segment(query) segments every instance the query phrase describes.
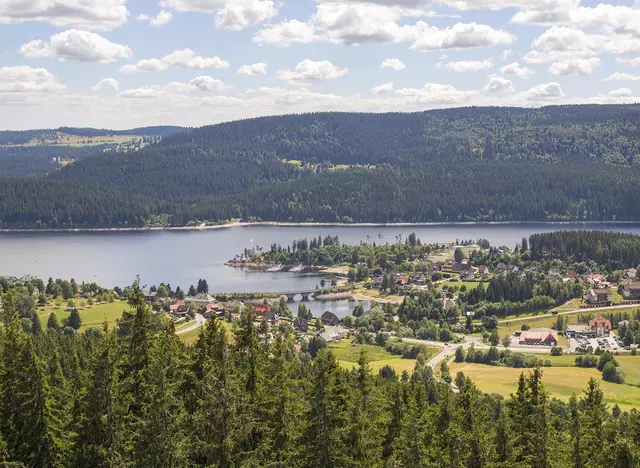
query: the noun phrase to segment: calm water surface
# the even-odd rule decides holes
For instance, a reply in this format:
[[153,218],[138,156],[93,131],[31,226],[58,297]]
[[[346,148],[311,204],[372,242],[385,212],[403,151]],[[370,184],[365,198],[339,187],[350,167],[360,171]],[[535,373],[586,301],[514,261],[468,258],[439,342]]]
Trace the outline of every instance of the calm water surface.
[[[21,276],[28,274],[46,279],[50,277],[74,278],[78,281],[94,281],[106,287],[129,285],[137,274],[144,284],[170,283],[174,288],[179,285],[184,289],[205,277],[212,292],[285,292],[290,290],[313,289],[320,284],[321,276],[290,273],[266,273],[249,271],[225,266],[224,262],[247,249],[257,245],[268,249],[272,243],[287,245],[297,239],[337,234],[345,243],[373,242],[394,243],[400,234],[403,240],[413,231],[424,242],[452,242],[458,239],[486,238],[494,245],[507,245],[512,247],[524,237],[536,232],[545,232],[570,229],[601,229],[640,234],[640,225],[574,225],[529,224],[517,225],[416,226],[412,227],[292,227],[252,226],[203,231],[99,232],[55,233],[0,233],[0,275]],[[351,310],[356,306],[345,302],[345,307]]]

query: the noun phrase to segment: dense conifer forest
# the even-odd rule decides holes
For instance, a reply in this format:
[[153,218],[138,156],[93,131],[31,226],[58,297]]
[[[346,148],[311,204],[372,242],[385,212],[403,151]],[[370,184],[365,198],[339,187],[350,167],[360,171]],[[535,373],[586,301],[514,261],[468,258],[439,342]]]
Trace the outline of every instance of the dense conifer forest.
[[171,323],[151,311],[137,282],[133,284],[128,309],[115,329],[80,333],[64,333],[51,318],[46,330],[24,325],[13,290],[3,295],[3,326],[0,330],[0,465],[8,467],[102,467],[113,466],[154,467],[228,467],[255,466],[328,468],[333,467],[551,467],[637,467],[640,454],[640,413],[606,406],[598,382],[593,378],[582,393],[562,402],[547,395],[543,370],[525,370],[511,398],[482,394],[470,379],[457,375],[458,393],[437,379],[420,351],[414,372],[398,375],[389,366],[373,374],[364,353],[353,371],[342,370],[332,352],[317,344],[295,348],[291,326],[282,325],[270,339],[265,325],[256,326],[250,308],[240,328],[231,334],[219,319],[208,320],[195,344],[187,347],[178,340]]
[[[80,148],[0,148],[0,177],[40,176],[36,179],[12,181],[0,189],[0,204],[19,207],[17,216],[0,211],[2,227],[118,227],[163,222],[172,225],[240,219],[248,220],[350,222],[439,221],[628,221],[640,219],[640,105],[616,106],[560,106],[537,109],[497,108],[464,108],[413,113],[370,114],[324,113],[250,119],[175,133],[176,128],[158,128],[164,139],[134,152],[105,151]],[[74,199],[58,191],[72,186],[102,194],[100,203]],[[144,209],[118,210],[121,196],[145,197],[149,204]],[[42,191],[58,194],[57,214],[37,199]],[[33,184],[32,195],[17,199],[15,184]],[[60,167],[47,163],[52,152],[75,163]],[[0,132],[0,138],[16,140],[15,132]],[[72,129],[91,137],[93,129]]]

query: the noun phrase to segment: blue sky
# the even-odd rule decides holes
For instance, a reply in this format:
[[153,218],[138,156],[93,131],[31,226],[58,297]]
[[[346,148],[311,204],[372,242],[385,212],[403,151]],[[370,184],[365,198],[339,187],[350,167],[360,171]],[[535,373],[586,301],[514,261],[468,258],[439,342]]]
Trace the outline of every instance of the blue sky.
[[607,2],[571,0],[135,0],[0,0],[0,128],[15,129],[68,125],[119,128],[163,124],[195,126],[262,115],[329,110],[385,112],[477,105],[536,106],[567,103],[625,103],[638,101],[640,76],[640,11],[632,1]]

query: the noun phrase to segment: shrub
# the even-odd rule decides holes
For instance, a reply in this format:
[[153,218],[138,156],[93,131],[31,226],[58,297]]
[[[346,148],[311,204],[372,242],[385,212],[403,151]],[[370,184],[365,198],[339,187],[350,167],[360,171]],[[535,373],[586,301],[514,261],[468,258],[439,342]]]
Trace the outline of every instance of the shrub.
[[620,384],[624,382],[625,375],[621,368],[616,367],[614,360],[608,362],[604,367],[602,374],[604,380],[609,382],[616,383]]
[[556,346],[551,349],[551,356],[559,356],[563,355],[563,349],[560,347]]

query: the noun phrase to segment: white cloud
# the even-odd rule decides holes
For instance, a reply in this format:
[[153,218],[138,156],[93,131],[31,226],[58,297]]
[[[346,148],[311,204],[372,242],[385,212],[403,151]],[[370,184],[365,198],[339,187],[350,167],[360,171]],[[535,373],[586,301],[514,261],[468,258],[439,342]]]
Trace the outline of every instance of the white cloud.
[[314,61],[306,59],[297,64],[293,70],[278,70],[277,77],[279,80],[288,81],[295,83],[311,82],[337,79],[346,75],[348,70],[345,68],[340,68],[327,61]]
[[504,66],[500,68],[500,72],[504,75],[509,76],[515,76],[519,78],[525,79],[529,78],[535,74],[534,70],[530,68],[521,66],[517,61],[512,63]]
[[231,64],[217,56],[212,58],[205,58],[197,55],[191,49],[187,48],[181,50],[177,50],[159,59],[145,59],[141,60],[134,65],[125,65],[119,70],[124,73],[147,72],[151,72],[164,71],[170,68],[198,69],[229,68]]
[[83,30],[71,29],[51,36],[48,42],[40,40],[34,40],[22,45],[20,49],[21,55],[29,59],[33,59],[45,57],[57,57],[63,60],[70,60],[87,62],[110,63],[125,58],[129,58],[133,55],[131,49],[127,46],[111,42],[98,34]]
[[237,73],[238,75],[255,76],[260,76],[258,75],[267,76],[267,63],[254,63],[256,64],[244,65],[238,68]]
[[121,97],[128,99],[152,99],[161,96],[157,89],[149,86],[139,88],[127,90],[121,93]]
[[600,58],[591,58],[589,59],[577,59],[555,62],[550,66],[549,71],[551,74],[556,76],[563,75],[591,75],[594,70],[600,65]]
[[103,79],[95,85],[91,87],[92,92],[111,91],[118,91],[119,85],[118,81],[112,78]]
[[603,79],[603,81],[639,81],[640,79],[640,75],[636,75],[625,73],[620,72],[616,72]]
[[209,76],[201,76],[191,80],[189,83],[189,86],[203,92],[219,91],[225,89],[226,87],[224,83],[221,80],[215,79]]
[[621,104],[636,103],[640,101],[640,97],[633,96],[633,92],[628,88],[620,88],[604,93],[599,93],[595,96],[590,97],[584,100],[580,100],[579,103],[604,104]]
[[396,94],[407,97],[415,98],[416,102],[422,104],[450,104],[448,105],[458,104],[467,101],[472,97],[478,93],[474,91],[461,91],[450,85],[432,83],[428,83],[422,88],[405,88],[397,90]]
[[461,73],[470,72],[474,72],[491,68],[494,66],[493,62],[490,60],[485,60],[481,61],[456,61],[440,62],[437,64],[438,68],[443,68],[450,71]]
[[400,60],[395,58],[392,58],[384,60],[381,66],[382,69],[392,69],[398,71],[404,70],[407,66]]
[[0,5],[0,24],[11,24],[32,21],[48,23],[57,27],[66,27],[96,30],[107,30],[116,28],[124,23],[129,15],[126,5],[127,0],[1,0]]
[[411,45],[411,49],[421,51],[427,51],[487,47],[505,44],[510,44],[515,40],[514,36],[507,32],[502,30],[496,30],[490,26],[474,23],[465,24],[459,23],[456,25],[442,29],[435,27],[430,27],[424,31],[416,41]]
[[320,39],[320,36],[316,36],[314,28],[305,22],[297,20],[292,20],[271,25],[267,25],[257,32],[253,37],[253,41],[260,45],[274,45],[280,47],[287,47],[294,44],[307,44]]
[[165,25],[172,21],[173,17],[172,13],[162,10],[155,17],[151,17],[145,14],[142,14],[137,17],[137,21],[143,22],[148,21],[150,25],[158,27]]
[[171,8],[179,12],[188,12],[215,13],[215,20],[216,26],[223,29],[240,30],[267,20],[273,17],[277,14],[277,9],[274,0],[163,0],[159,3],[162,7]]
[[489,92],[495,93],[506,92],[514,92],[513,83],[509,80],[505,78],[501,77],[497,75],[491,75],[487,84],[484,88],[484,91]]
[[524,99],[532,101],[555,101],[565,96],[560,85],[555,82],[550,82],[552,83],[541,84],[530,89],[522,94]]
[[371,91],[374,95],[378,95],[392,92],[394,88],[394,86],[393,82],[388,82],[390,83],[383,84],[372,88]]
[[639,67],[640,65],[640,57],[630,58],[623,58],[617,57],[615,62],[625,65],[629,67]]
[[399,23],[402,18],[427,16],[432,15],[432,12],[421,9],[382,5],[364,2],[350,3],[320,3],[315,13],[305,22],[294,20],[264,26],[253,38],[254,42],[263,45],[267,44],[282,47],[287,47],[293,44],[303,44],[313,42],[325,42],[335,44],[357,45],[367,43],[397,43],[414,41],[427,26],[421,20],[412,25]]
[[52,92],[59,91],[65,88],[65,86],[57,82],[56,78],[47,70],[42,68],[34,68],[27,66],[15,66],[11,67],[0,67],[0,93],[17,93]]

